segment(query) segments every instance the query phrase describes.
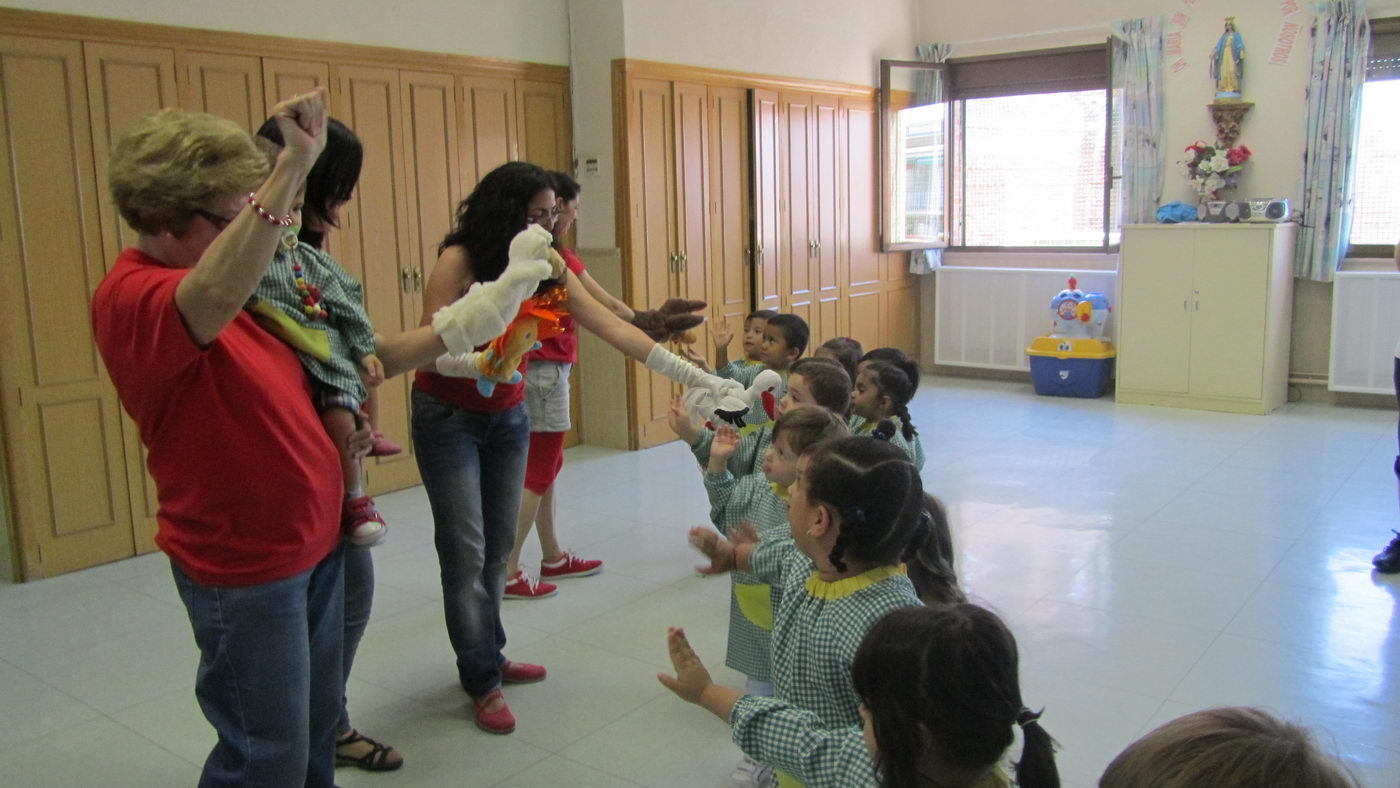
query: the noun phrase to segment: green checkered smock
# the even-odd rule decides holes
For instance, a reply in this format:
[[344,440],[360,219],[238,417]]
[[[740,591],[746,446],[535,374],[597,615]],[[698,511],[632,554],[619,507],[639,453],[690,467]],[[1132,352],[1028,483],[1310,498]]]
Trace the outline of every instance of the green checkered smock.
[[[737,478],[753,474],[761,475],[762,457],[772,441],[773,421],[760,425],[749,425],[739,430],[741,438],[738,448],[727,464],[727,470]],[[702,467],[707,466],[715,433],[713,430],[705,430],[696,444],[691,447],[693,452]]]
[[[736,571],[730,573],[732,586],[727,648],[725,664],[756,681],[771,682],[771,633],[776,599],[772,587],[747,573]],[[788,532],[787,506],[773,484],[760,472],[737,478],[727,470],[718,474],[705,474],[704,479],[711,506],[711,520],[719,531],[727,536],[731,528],[748,521],[763,538],[773,534],[780,537]]]
[[[373,330],[363,305],[363,287],[347,271],[325,252],[300,243],[291,252],[281,245],[253,295],[257,298],[269,302],[307,331],[324,331],[329,341],[330,360],[324,361],[300,350],[296,351],[303,366],[316,384],[340,390],[353,396],[362,404],[368,396],[359,373],[361,358],[375,351]],[[321,289],[321,305],[329,312],[326,320],[311,320],[303,310],[303,302],[297,291],[293,266],[294,256],[301,264],[306,282]]]
[[856,652],[868,628],[892,610],[921,604],[903,565],[878,567],[839,581],[822,581],[812,560],[799,549],[790,536],[771,535],[760,542],[748,557],[752,575],[774,586],[779,595],[772,636],[774,695],[814,713],[823,726],[859,725],[859,701],[849,672]]
[[751,386],[759,373],[768,368],[763,362],[751,360],[746,357],[741,357],[716,370],[715,374],[719,377],[737,381],[743,385],[746,389]]
[[[895,424],[895,435],[891,438],[890,443],[900,448],[907,453],[912,461],[921,472],[925,461],[924,451],[920,437],[916,434],[912,442],[904,438],[902,430],[903,422],[898,416],[891,416],[889,420]],[[848,417],[848,425],[852,435],[868,435],[878,426],[878,422],[869,422],[860,416],[853,414]]]
[[[812,712],[803,710],[782,699],[745,696],[737,702],[730,715],[733,741],[751,758],[781,771],[780,785],[789,780],[811,788],[876,788],[879,784],[860,726],[824,727]],[[1010,784],[999,765],[976,783],[976,788],[1007,788]]]

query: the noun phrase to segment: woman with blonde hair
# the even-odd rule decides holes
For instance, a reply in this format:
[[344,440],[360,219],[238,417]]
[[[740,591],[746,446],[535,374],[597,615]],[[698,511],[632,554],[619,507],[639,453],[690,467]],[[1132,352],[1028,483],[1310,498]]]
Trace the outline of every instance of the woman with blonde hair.
[[[97,345],[123,404],[139,428],[159,498],[157,543],[170,557],[175,581],[201,653],[195,695],[219,739],[205,762],[200,785],[334,785],[334,743],[341,691],[343,588],[339,520],[343,492],[338,449],[319,423],[305,372],[291,348],[261,328],[243,308],[296,220],[294,199],[326,142],[326,93],[321,89],[279,103],[272,112],[285,143],[273,167],[240,126],[209,115],[166,109],[141,119],[118,140],[111,155],[109,182],[115,205],[138,236],[136,246],[122,251],[93,296],[91,314]],[[384,339],[376,349],[388,374],[405,371],[448,350],[468,348],[501,332],[524,299],[549,272],[546,237],[538,257],[522,258],[501,284],[475,291],[444,307],[430,326]],[[346,445],[362,453],[372,444],[368,428],[348,435]]]

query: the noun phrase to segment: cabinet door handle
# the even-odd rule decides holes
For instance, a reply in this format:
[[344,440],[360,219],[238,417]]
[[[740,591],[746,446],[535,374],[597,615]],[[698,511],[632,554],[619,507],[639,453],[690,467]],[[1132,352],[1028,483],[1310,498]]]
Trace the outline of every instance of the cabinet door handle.
[[764,247],[760,244],[757,250],[757,266],[764,266]]
[[678,261],[679,263],[679,270],[684,273],[687,269],[688,258],[688,254],[684,252],[680,252]]
[[423,288],[423,273],[419,270],[414,270],[412,275],[414,286],[414,292],[421,292]]
[[404,293],[408,293],[411,292],[411,277],[410,272],[406,269],[401,269],[401,286]]

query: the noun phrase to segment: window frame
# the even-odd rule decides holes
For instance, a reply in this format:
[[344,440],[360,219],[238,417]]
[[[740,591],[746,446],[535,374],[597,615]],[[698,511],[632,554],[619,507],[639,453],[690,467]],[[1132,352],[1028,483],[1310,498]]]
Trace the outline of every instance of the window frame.
[[[1353,244],[1348,237],[1344,259],[1369,258],[1380,258],[1389,259],[1395,257],[1397,244]],[[1370,37],[1368,43],[1368,71],[1370,58],[1378,36],[1383,36],[1400,40],[1400,17],[1387,17],[1370,20]],[[1354,196],[1355,183],[1353,180],[1351,204],[1355,204]],[[1400,238],[1400,229],[1397,229],[1397,237]],[[1368,75],[1367,82],[1371,81]]]

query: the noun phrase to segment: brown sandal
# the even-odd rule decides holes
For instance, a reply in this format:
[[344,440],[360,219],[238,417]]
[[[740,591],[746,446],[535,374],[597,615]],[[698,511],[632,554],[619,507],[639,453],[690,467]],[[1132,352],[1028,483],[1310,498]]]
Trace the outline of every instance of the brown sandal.
[[[348,736],[336,741],[336,767],[353,766],[370,772],[383,772],[397,770],[403,765],[403,759],[392,746],[385,745],[362,735],[353,729]],[[369,752],[359,757],[341,754],[341,748],[347,745],[360,744],[368,744],[371,748]],[[399,755],[399,760],[389,761],[390,754]]]

